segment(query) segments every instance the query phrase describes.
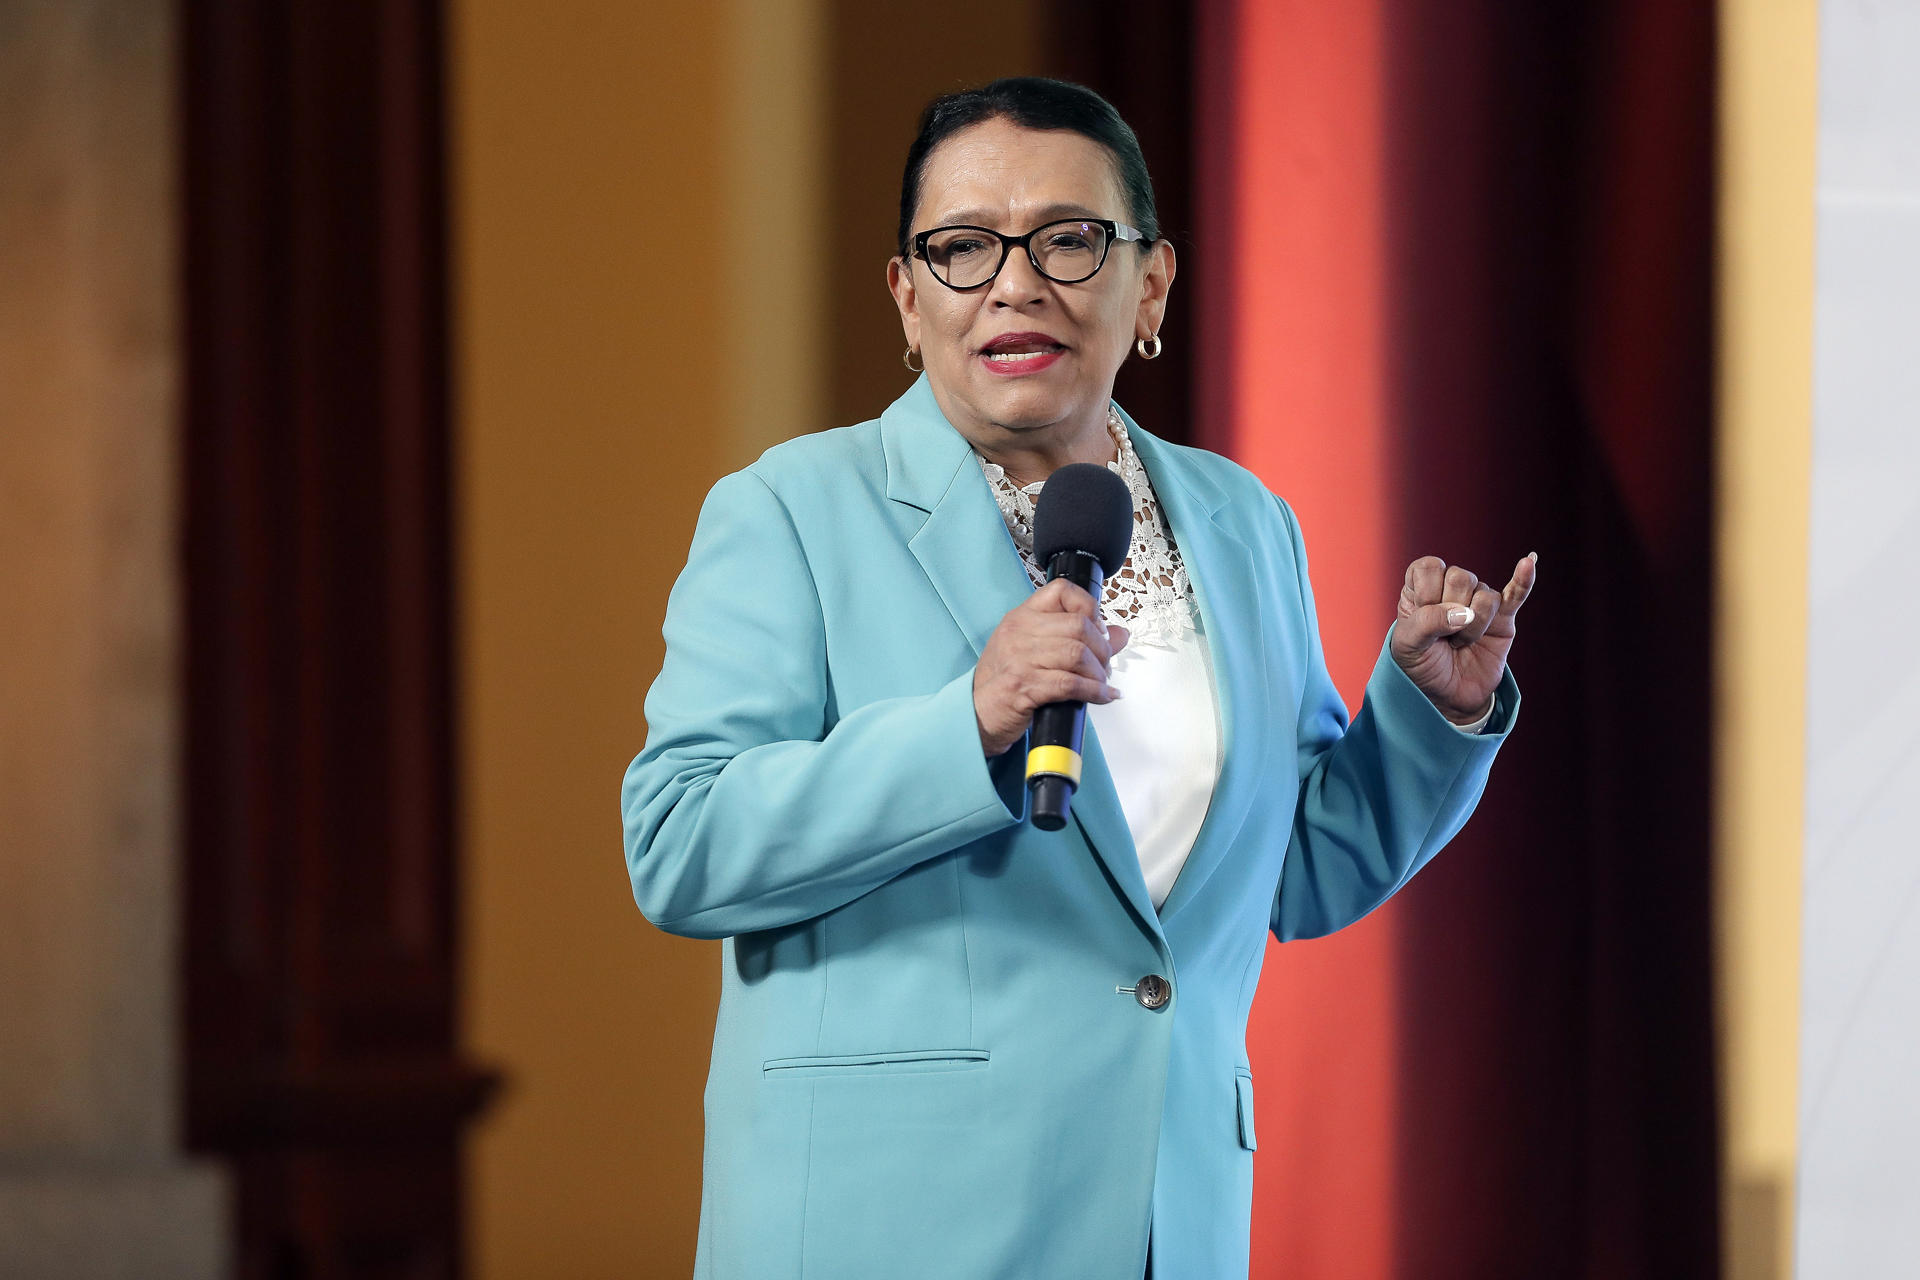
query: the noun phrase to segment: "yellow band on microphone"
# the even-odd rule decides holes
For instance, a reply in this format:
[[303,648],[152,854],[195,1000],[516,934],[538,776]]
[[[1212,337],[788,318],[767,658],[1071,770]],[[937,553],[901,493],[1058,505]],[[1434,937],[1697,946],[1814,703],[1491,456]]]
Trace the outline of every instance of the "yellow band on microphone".
[[1081,780],[1082,759],[1081,754],[1067,747],[1058,745],[1041,745],[1030,748],[1027,758],[1026,776],[1029,780],[1042,775],[1055,775],[1064,777],[1077,787]]

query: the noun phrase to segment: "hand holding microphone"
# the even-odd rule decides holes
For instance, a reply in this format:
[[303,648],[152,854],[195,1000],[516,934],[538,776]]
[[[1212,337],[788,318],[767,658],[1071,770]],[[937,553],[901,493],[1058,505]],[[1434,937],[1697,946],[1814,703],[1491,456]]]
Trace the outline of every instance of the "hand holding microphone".
[[1006,615],[991,636],[974,672],[974,700],[984,754],[998,756],[1023,737],[1038,707],[1054,701],[1109,702],[1115,695],[1107,684],[1112,656],[1126,644],[1127,632],[1122,626],[1099,626],[1095,601],[1086,590],[1062,578],[1046,585]]
[[1107,703],[1119,695],[1107,684],[1111,659],[1127,641],[1124,627],[1100,625],[1097,601],[1106,577],[1124,564],[1132,533],[1132,499],[1123,481],[1108,468],[1094,464],[1071,464],[1055,471],[1043,488],[1035,517],[1035,554],[1050,581],[1004,617],[990,638],[975,669],[973,693],[983,750],[989,757],[1001,754],[1032,727],[1027,769],[1035,824],[1050,831],[1064,825],[1072,792],[1078,781],[1086,702]]

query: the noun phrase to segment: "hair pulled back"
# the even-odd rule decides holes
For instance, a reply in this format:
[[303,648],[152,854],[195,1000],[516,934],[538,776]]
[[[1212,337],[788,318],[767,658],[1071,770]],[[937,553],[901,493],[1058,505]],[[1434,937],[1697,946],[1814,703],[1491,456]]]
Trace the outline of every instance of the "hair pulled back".
[[930,155],[940,142],[967,127],[1002,118],[1027,129],[1072,131],[1099,143],[1110,155],[1127,205],[1126,218],[1151,243],[1160,237],[1151,179],[1136,136],[1110,103],[1090,89],[1074,83],[1041,77],[1010,77],[934,99],[922,113],[918,133],[909,149],[901,189],[897,252],[907,258],[924,171]]

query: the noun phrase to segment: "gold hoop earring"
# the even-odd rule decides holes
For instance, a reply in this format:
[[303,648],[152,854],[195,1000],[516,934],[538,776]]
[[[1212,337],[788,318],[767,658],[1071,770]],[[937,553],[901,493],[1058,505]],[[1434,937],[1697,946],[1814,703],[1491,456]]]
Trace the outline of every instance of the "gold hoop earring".
[[1156,333],[1148,338],[1136,340],[1136,349],[1140,357],[1144,360],[1151,360],[1156,358],[1161,354],[1163,347],[1162,338]]
[[917,353],[915,348],[909,344],[902,356],[902,363],[910,372],[919,373],[924,371],[924,359],[921,365],[917,366],[912,363],[912,359]]

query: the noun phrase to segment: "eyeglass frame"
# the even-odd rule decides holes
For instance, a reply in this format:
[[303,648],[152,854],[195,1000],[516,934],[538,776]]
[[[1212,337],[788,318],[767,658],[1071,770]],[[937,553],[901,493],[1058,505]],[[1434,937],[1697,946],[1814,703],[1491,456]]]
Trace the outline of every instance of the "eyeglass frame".
[[[927,263],[931,275],[946,287],[957,292],[970,292],[992,284],[997,278],[1015,247],[1024,248],[1030,264],[1038,275],[1054,283],[1067,284],[1083,283],[1099,273],[1116,243],[1138,243],[1149,246],[1155,239],[1127,224],[1110,219],[1087,217],[1066,217],[1042,223],[1021,236],[1010,237],[991,228],[970,224],[949,224],[917,232],[910,241],[910,258],[918,258]],[[1032,246],[1033,236],[1055,225],[1088,224],[1103,227],[1108,237],[1100,260],[1087,275],[1071,280],[1062,280],[1049,274],[1040,264]],[[992,273],[977,283],[964,286],[954,285],[934,268],[927,253],[927,243],[934,234],[958,230],[978,231],[994,237],[1002,243],[1001,258]]]

